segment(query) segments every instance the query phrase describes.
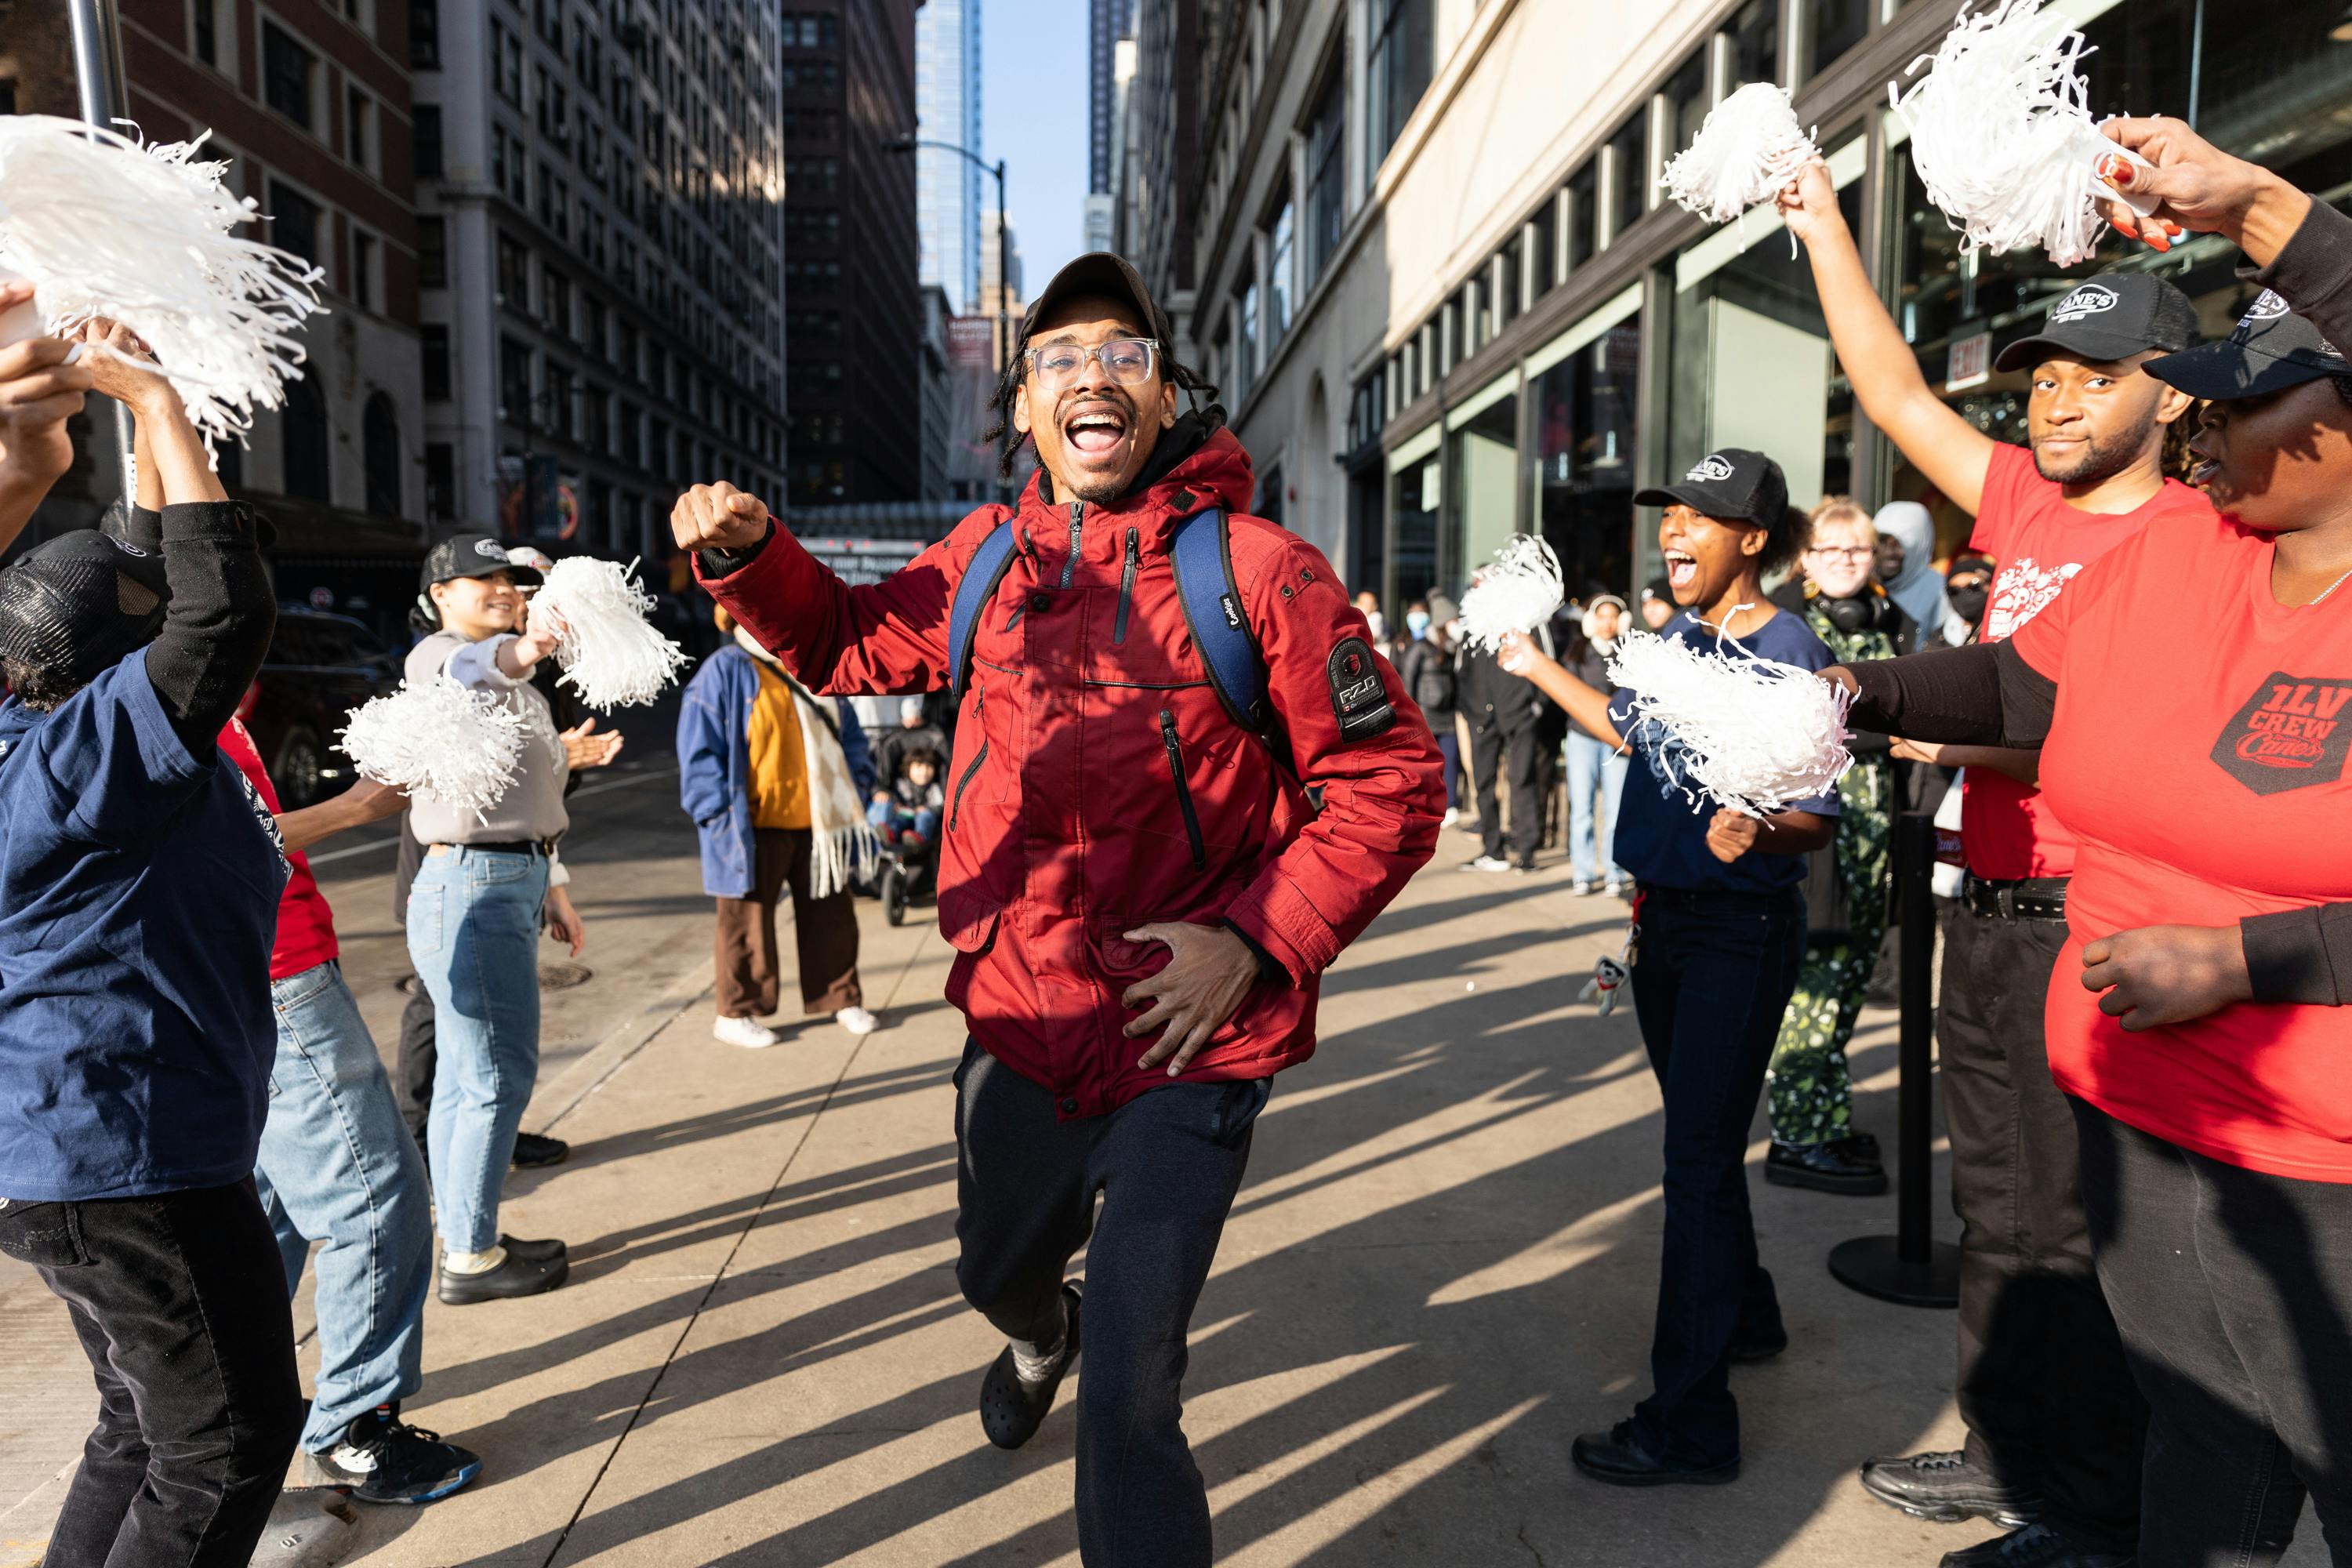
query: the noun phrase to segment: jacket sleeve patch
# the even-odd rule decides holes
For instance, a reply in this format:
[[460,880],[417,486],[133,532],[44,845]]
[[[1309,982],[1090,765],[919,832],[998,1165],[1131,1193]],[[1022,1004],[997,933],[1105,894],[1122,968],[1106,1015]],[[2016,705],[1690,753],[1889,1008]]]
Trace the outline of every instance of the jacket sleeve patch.
[[1395,709],[1391,701],[1375,656],[1364,639],[1349,636],[1337,643],[1328,659],[1328,675],[1333,710],[1343,743],[1370,740],[1386,731],[1395,722]]

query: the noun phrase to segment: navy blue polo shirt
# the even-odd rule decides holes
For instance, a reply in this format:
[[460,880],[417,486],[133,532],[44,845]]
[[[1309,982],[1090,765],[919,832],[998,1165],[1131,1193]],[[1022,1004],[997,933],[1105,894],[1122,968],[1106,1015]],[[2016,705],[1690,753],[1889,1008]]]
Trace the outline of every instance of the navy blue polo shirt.
[[144,650],[131,655],[47,715],[11,699],[0,709],[0,1196],[21,1201],[71,1201],[140,1195],[228,1184],[251,1174],[264,1119],[276,1034],[268,973],[278,906],[288,869],[270,816],[240,771],[216,749],[198,760],[174,731],[149,679]]
[[[1616,830],[1613,857],[1642,886],[1695,891],[1767,893],[1801,885],[1806,872],[1806,856],[1751,853],[1727,866],[1707,848],[1705,836],[1718,805],[1703,795],[1696,807],[1664,773],[1660,750],[1678,744],[1654,724],[1632,733],[1630,689],[1620,688],[1612,697],[1611,716],[1633,748]],[[1826,647],[1799,616],[1781,611],[1738,642],[1759,658],[1817,671],[1836,662]],[[1685,610],[1659,634],[1707,654],[1721,656],[1717,636]],[[1835,817],[1840,806],[1833,794],[1791,804],[1786,808]]]

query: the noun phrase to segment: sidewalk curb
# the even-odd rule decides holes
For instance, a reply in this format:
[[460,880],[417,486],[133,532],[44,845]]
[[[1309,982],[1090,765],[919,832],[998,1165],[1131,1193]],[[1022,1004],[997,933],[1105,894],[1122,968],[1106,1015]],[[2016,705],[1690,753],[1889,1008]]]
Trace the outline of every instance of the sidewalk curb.
[[670,989],[639,1007],[635,1015],[608,1033],[555,1077],[536,1088],[525,1113],[525,1124],[546,1135],[681,1015],[712,994],[716,961],[705,958]]

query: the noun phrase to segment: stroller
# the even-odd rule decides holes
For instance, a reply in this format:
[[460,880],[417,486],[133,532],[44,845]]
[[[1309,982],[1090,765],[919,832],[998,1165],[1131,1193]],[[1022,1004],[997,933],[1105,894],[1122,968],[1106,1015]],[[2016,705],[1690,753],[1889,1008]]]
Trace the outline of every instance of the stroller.
[[908,907],[936,895],[937,846],[908,834],[882,842],[874,869],[877,891],[887,922],[893,927],[903,925]]

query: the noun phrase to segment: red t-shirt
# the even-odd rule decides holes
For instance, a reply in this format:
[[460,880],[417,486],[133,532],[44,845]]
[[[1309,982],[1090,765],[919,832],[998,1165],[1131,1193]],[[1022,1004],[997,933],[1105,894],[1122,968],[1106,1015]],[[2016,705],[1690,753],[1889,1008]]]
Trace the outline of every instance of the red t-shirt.
[[[270,973],[272,981],[286,980],[340,956],[331,908],[319,889],[304,853],[289,853],[289,875],[280,901]],[[236,763],[273,815],[281,808],[252,739],[240,720],[232,718],[220,734],[219,745]]]
[[2352,1007],[2243,1004],[2188,1024],[2127,1034],[2079,983],[2081,945],[2100,937],[2159,923],[2231,927],[2243,917],[2352,899],[2352,592],[2315,605],[2283,607],[2271,596],[2271,539],[2210,515],[2171,518],[2105,556],[2015,638],[2021,657],[2060,686],[2054,721],[2041,763],[2046,802],[2074,836],[2077,858],[2068,900],[2069,942],[2053,976],[2047,1010],[2049,1060],[2057,1083],[2132,1126],[2231,1164],[2309,1181],[2352,1182]]
[[[1998,564],[1982,629],[1984,642],[2006,639],[2048,607],[2083,567],[2138,534],[2152,523],[2183,515],[2211,519],[2215,514],[2201,493],[2168,479],[2156,497],[2128,513],[2103,514],[2085,511],[2066,503],[2061,484],[2041,478],[2028,448],[2005,443],[1995,446],[1969,548],[1990,553]],[[2042,792],[1991,769],[1969,769],[1964,783],[1962,833],[1967,865],[1978,877],[1998,880],[2071,875],[2076,848],[2065,827],[2052,814]]]

